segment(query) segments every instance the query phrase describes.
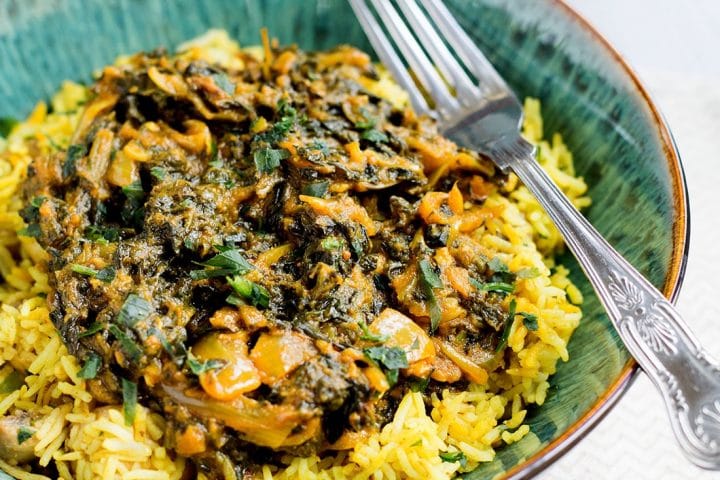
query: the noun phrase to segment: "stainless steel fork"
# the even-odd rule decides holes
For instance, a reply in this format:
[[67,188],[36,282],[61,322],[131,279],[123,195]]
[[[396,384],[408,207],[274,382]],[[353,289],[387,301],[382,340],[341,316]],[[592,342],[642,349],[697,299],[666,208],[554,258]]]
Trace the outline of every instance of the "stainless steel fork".
[[[710,469],[720,469],[720,366],[702,347],[671,303],[607,242],[575,208],[534,159],[535,148],[519,135],[523,115],[522,106],[511,90],[440,0],[394,0],[366,0],[348,0],[378,56],[408,93],[415,110],[435,117],[448,137],[463,146],[478,150],[492,159],[503,171],[512,170],[536,197],[561,231],[565,241],[580,263],[627,348],[659,389],[665,401],[676,437],[688,458],[697,465]],[[377,20],[373,8],[385,28]]]

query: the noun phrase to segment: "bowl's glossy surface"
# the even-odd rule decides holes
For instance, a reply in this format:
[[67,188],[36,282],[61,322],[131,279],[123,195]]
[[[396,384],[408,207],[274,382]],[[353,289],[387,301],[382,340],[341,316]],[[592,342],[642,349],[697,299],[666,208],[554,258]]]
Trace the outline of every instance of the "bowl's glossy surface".
[[[687,201],[680,163],[668,132],[648,98],[623,62],[599,36],[568,8],[554,0],[446,0],[464,26],[521,96],[532,95],[542,99],[546,133],[560,131],[575,155],[578,172],[586,177],[594,203],[586,214],[613,245],[669,296],[677,292],[684,265],[688,235]],[[368,49],[368,45],[345,0],[244,0],[173,1],[153,0],[34,0],[23,2],[11,0],[0,2],[0,116],[24,117],[38,99],[48,98],[64,79],[89,80],[92,71],[110,62],[118,55],[161,45],[171,47],[212,27],[225,28],[244,45],[259,43],[259,28],[265,26],[283,42],[294,42],[306,49],[324,48],[346,42]],[[467,478],[490,478],[507,473],[524,477],[537,471],[562,452],[596,422],[629,383],[635,368],[574,260],[566,258],[585,296],[585,317],[569,345],[571,361],[558,367],[546,404],[531,410],[527,419],[533,431],[521,441],[501,450],[494,461],[469,474]]]

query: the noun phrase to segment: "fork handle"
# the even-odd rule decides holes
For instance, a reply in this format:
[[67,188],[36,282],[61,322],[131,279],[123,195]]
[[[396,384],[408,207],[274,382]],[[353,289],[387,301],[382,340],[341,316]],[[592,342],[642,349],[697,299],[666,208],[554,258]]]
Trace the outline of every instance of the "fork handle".
[[671,303],[605,240],[598,232],[575,208],[535,160],[535,148],[521,138],[510,150],[489,152],[493,159],[506,154],[506,162],[540,202],[562,234],[566,243],[579,261],[625,345],[662,394],[678,441],[688,458],[700,467],[720,470],[720,366],[702,347]]

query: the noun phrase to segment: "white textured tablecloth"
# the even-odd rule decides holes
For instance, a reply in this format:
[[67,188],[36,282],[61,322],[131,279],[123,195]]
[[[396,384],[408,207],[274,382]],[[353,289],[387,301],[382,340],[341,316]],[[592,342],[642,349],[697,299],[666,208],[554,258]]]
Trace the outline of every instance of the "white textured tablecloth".
[[[641,70],[640,74],[666,118],[675,137],[684,164],[690,196],[691,228],[690,255],[684,283],[677,305],[685,319],[707,348],[716,358],[720,358],[720,236],[720,108],[720,77],[715,82],[707,77],[690,79],[684,74]],[[540,476],[541,480],[568,479],[608,479],[667,480],[684,479],[703,480],[720,478],[720,472],[708,472],[695,467],[684,458],[674,439],[663,403],[653,384],[642,373],[615,407],[587,437]]]

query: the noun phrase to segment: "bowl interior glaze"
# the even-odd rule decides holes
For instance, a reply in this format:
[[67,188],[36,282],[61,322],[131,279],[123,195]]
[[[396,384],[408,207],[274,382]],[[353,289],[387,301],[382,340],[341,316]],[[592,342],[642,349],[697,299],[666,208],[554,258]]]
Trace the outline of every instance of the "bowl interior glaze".
[[[668,296],[677,290],[681,279],[687,243],[687,205],[680,163],[667,131],[639,85],[610,48],[568,8],[555,0],[447,0],[448,6],[520,96],[536,96],[542,100],[546,134],[559,131],[575,156],[578,173],[586,178],[594,204],[585,213],[606,238]],[[160,46],[172,47],[211,28],[224,28],[244,45],[259,44],[259,28],[265,26],[282,42],[294,42],[306,49],[322,49],[346,42],[370,50],[369,46],[347,3],[342,0],[245,0],[167,1],[157,0],[26,0],[0,2],[0,116],[23,118],[38,100],[48,98],[64,79],[89,81],[91,72],[112,61],[117,55]],[[528,476],[550,462],[595,421],[628,382],[634,366],[575,261],[568,255],[565,260],[585,297],[584,318],[569,344],[571,361],[559,365],[544,406],[530,410],[527,420],[532,430],[522,441],[500,450],[495,460],[466,476],[473,479],[498,477],[510,471],[513,476]]]

